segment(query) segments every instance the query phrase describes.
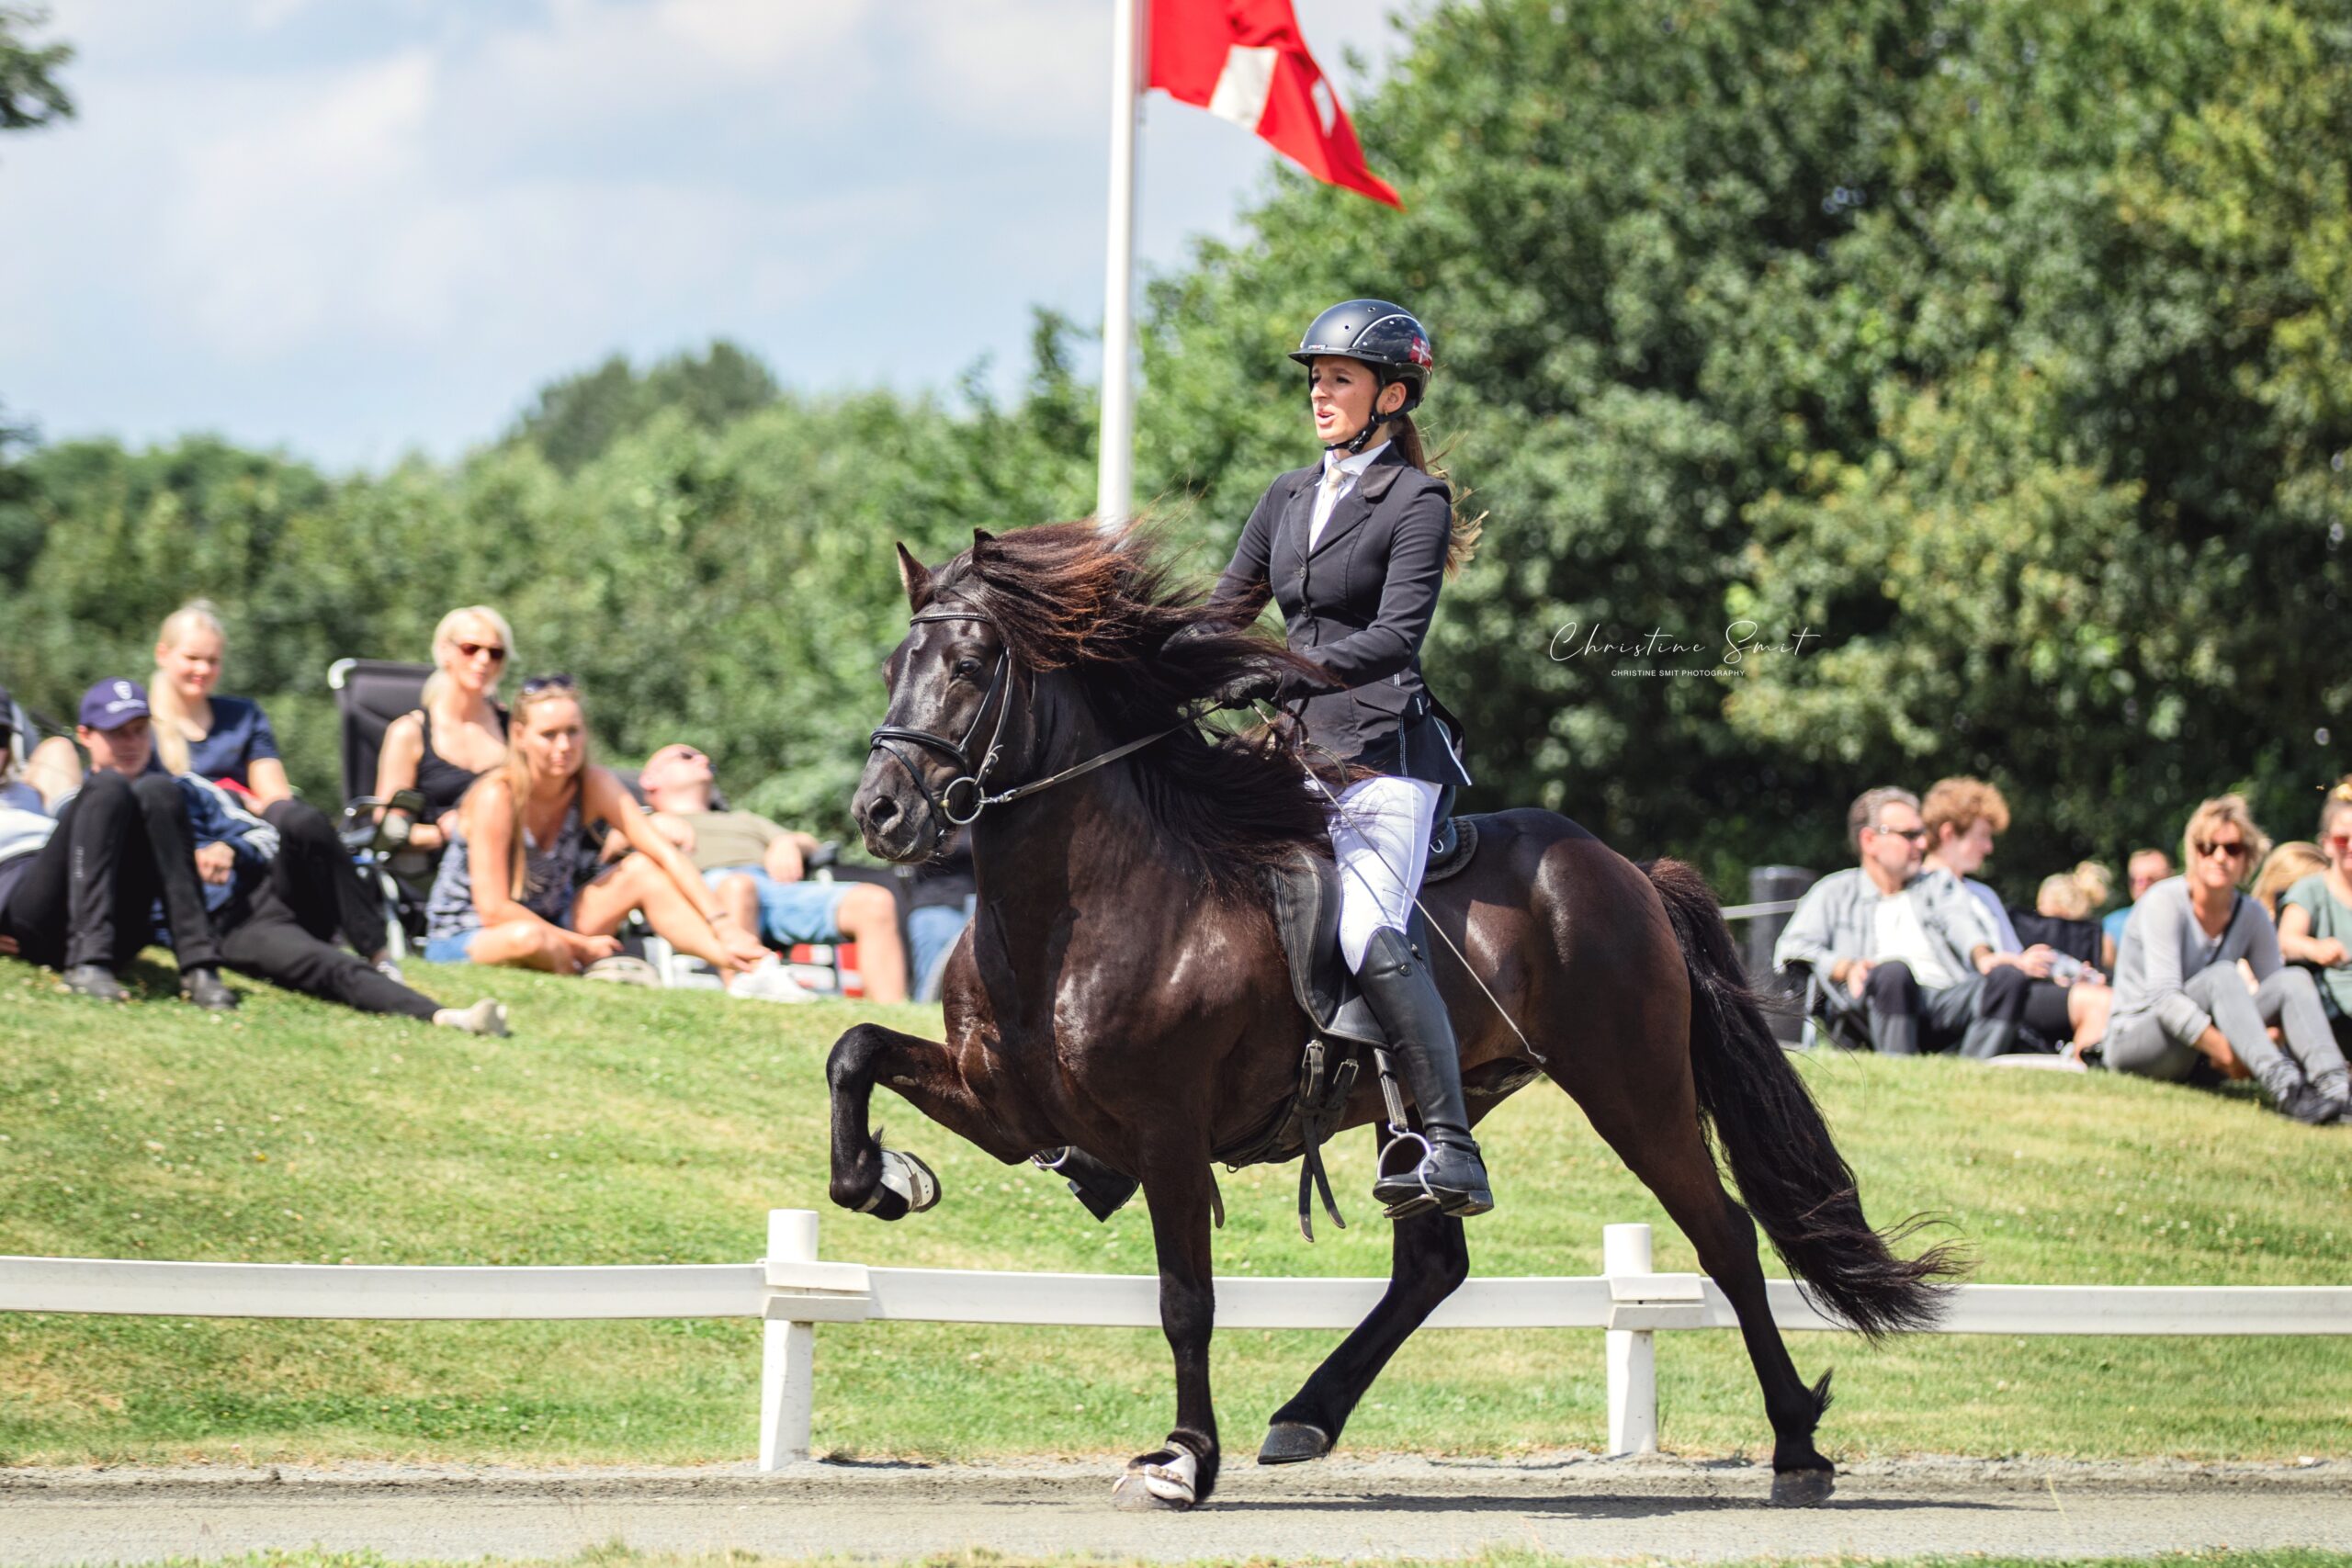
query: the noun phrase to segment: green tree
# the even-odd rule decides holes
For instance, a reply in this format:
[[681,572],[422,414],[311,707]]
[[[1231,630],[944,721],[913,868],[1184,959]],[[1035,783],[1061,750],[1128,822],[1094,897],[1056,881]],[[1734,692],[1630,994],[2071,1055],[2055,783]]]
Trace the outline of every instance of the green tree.
[[75,106],[58,75],[74,58],[73,47],[63,42],[31,43],[28,37],[47,23],[50,16],[43,6],[0,3],[0,131],[32,130],[74,116]]
[[640,373],[617,354],[592,371],[560,379],[542,389],[508,439],[535,446],[563,472],[572,473],[607,449],[619,437],[642,426],[662,410],[676,410],[700,427],[713,429],[775,401],[780,390],[770,370],[754,355],[724,340],[717,340],[699,356],[681,353]]

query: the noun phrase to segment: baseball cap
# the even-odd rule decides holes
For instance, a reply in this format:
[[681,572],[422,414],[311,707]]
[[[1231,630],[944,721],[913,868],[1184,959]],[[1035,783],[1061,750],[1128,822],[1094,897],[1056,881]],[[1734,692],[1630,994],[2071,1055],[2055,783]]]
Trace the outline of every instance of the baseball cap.
[[91,729],[108,730],[151,714],[146,692],[138,682],[124,679],[103,680],[91,686],[82,697],[79,709],[79,723]]

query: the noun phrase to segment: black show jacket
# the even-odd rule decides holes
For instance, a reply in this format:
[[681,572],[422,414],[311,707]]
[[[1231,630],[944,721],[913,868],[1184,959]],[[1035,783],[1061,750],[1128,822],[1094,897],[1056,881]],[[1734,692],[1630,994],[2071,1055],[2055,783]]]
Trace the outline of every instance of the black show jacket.
[[1327,668],[1339,687],[1309,698],[1303,714],[1310,739],[1342,759],[1387,773],[1457,786],[1472,783],[1456,749],[1459,722],[1427,691],[1418,660],[1442,587],[1452,523],[1450,493],[1444,482],[1412,467],[1393,443],[1379,454],[1335,506],[1312,550],[1307,547],[1314,503],[1324,468],[1320,463],[1278,476],[1256,506],[1214,598],[1234,599],[1267,583],[1285,617],[1288,647]]

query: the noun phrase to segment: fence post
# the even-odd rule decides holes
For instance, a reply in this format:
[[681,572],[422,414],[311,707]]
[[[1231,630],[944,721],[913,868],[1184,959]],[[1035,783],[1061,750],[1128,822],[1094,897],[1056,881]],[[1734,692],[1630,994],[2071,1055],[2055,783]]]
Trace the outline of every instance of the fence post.
[[[1624,1330],[1611,1328],[1605,1334],[1609,1409],[1608,1445],[1611,1455],[1655,1453],[1657,1450],[1657,1418],[1654,1336],[1650,1329]],[[1605,1276],[1649,1275],[1653,1270],[1652,1229],[1647,1224],[1605,1225],[1603,1269]]]
[[[763,1320],[759,1470],[771,1471],[808,1459],[813,1411],[813,1324],[769,1318]],[[768,1218],[767,1259],[783,1261],[816,1261],[818,1252],[817,1213],[807,1210],[771,1210]]]

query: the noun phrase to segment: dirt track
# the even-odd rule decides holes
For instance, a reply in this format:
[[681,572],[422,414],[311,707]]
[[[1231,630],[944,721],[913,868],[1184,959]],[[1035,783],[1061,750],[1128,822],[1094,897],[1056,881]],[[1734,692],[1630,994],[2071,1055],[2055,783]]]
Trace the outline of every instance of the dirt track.
[[0,1564],[134,1562],[173,1555],[211,1557],[266,1547],[373,1548],[395,1559],[560,1555],[618,1539],[638,1549],[895,1557],[978,1545],[1004,1552],[1087,1552],[1148,1559],[1447,1557],[1494,1545],[1608,1558],[1976,1552],[2117,1556],[2195,1547],[2352,1546],[2352,1462],[2279,1466],[1910,1461],[1854,1466],[1826,1510],[1767,1509],[1768,1472],[1747,1463],[1603,1460],[1563,1454],[1501,1461],[1365,1457],[1269,1470],[1240,1462],[1210,1505],[1189,1516],[1125,1516],[1108,1506],[1114,1461],[963,1466],[813,1464],[774,1476],[741,1469],[511,1471],[366,1464],[321,1469],[0,1471]]

